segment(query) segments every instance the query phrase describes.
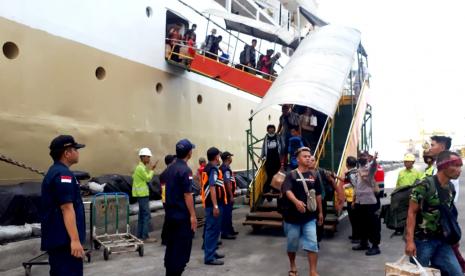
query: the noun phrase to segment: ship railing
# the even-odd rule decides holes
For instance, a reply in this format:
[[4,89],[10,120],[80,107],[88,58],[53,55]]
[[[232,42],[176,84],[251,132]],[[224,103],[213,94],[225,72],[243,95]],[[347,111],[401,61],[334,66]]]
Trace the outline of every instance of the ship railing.
[[[187,54],[181,53],[181,48],[186,48],[182,51],[186,51],[190,48],[195,50],[196,54],[204,55],[206,59],[205,53],[216,57],[218,63],[219,62],[228,65],[233,68],[255,76],[257,77],[261,75],[267,80],[273,81],[276,79],[277,75],[265,73],[253,67],[252,67],[238,63],[235,63],[228,58],[206,50],[205,49],[189,46],[185,44],[185,40],[173,39],[166,38],[167,41],[173,41],[171,49],[169,54],[165,59],[172,61],[172,56],[174,55],[184,60],[193,61],[194,57]],[[180,46],[180,52],[178,53],[174,51],[174,46]],[[183,64],[188,68],[188,64]]]

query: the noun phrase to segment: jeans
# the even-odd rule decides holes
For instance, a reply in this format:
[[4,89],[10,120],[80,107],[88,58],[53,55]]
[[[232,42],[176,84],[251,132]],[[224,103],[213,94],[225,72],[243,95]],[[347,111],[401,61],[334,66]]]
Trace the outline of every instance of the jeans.
[[232,219],[233,203],[229,203],[225,205],[224,204],[223,209],[221,221],[221,235],[224,236],[233,235],[234,230],[232,224]]
[[58,248],[54,249],[47,252],[49,256],[50,272],[50,276],[83,276],[83,258],[77,258],[71,255],[71,250],[69,246],[65,246]]
[[421,265],[426,267],[430,266],[436,268],[440,270],[442,276],[454,276],[463,275],[461,268],[451,246],[443,241],[436,239],[430,240],[415,240],[415,243],[417,251],[417,259]]
[[219,206],[220,215],[216,219],[213,215],[213,207],[209,207],[205,208],[205,219],[204,250],[204,261],[205,263],[213,261],[217,258],[215,258],[216,249],[220,235],[221,229],[221,220],[223,211],[222,210],[222,206]]
[[316,228],[316,218],[306,223],[302,224],[295,224],[284,222],[284,230],[287,237],[287,252],[293,252],[293,253],[297,252],[300,244],[302,245],[303,250],[309,252],[313,252],[318,253],[318,246]]
[[193,233],[191,229],[191,224],[189,219],[182,220],[178,220],[167,218],[165,220],[166,233],[165,231],[166,250],[165,253],[164,263],[166,270],[166,276],[176,276],[181,275],[190,259],[192,245]]
[[149,225],[151,216],[149,204],[149,197],[139,197],[137,198],[139,206],[138,220],[137,237],[140,239],[146,239],[150,236],[148,235],[149,231]]

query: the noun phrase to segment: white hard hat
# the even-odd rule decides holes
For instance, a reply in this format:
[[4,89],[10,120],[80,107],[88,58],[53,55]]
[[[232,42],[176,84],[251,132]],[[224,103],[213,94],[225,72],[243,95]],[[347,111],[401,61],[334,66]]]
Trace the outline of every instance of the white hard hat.
[[142,148],[141,150],[140,148],[139,155],[140,156],[150,156],[151,158],[152,154],[149,148]]

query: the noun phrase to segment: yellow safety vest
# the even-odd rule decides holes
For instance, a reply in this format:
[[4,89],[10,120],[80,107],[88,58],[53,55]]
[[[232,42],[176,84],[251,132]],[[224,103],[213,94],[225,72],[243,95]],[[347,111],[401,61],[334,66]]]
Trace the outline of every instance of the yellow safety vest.
[[404,169],[400,171],[398,177],[396,187],[397,188],[405,186],[413,185],[414,184],[416,180],[421,180],[422,178],[422,173],[417,170],[413,168],[410,170]]
[[148,197],[149,195],[149,188],[147,183],[150,182],[153,177],[154,173],[153,170],[149,170],[141,161],[136,167],[132,176],[133,180],[132,185],[132,196],[135,197]]

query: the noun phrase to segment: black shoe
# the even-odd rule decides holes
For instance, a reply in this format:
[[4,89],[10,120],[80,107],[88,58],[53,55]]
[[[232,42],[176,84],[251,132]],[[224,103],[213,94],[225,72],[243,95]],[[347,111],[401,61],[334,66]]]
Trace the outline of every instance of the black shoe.
[[220,260],[215,259],[215,260],[207,262],[204,263],[207,265],[224,265],[224,262]]
[[236,236],[230,235],[223,235],[225,236],[221,236],[221,239],[231,240],[235,240],[236,238]]
[[223,244],[222,241],[218,241],[217,246],[218,249],[218,245],[219,246]]
[[351,235],[347,237],[349,238],[348,239],[352,240],[353,238],[353,236]]
[[368,250],[369,248],[369,246],[365,244],[360,244],[351,248],[353,249],[351,250],[359,251],[364,250]]
[[215,253],[214,257],[217,259],[221,259],[225,257],[225,255],[220,253]]
[[350,241],[352,242],[350,243],[355,244],[359,244],[360,242],[360,240],[354,240],[356,239]]
[[380,254],[381,252],[378,246],[374,246],[370,248],[366,251],[365,255],[368,256],[372,256]]
[[232,232],[233,235],[238,235],[240,233],[234,230]]

